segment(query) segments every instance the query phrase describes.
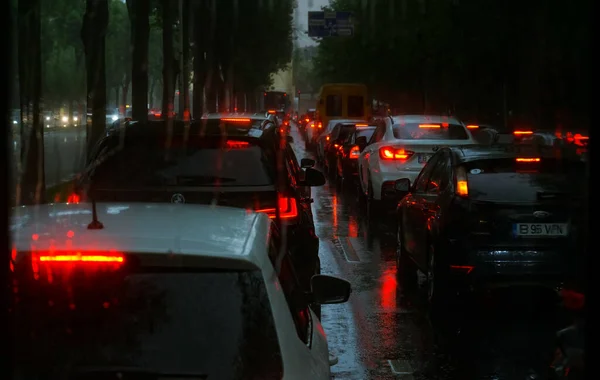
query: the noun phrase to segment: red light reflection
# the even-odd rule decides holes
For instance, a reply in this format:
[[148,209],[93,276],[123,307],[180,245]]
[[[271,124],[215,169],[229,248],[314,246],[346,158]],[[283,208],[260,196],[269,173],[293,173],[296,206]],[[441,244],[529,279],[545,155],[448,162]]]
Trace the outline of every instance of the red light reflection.
[[396,309],[397,282],[396,273],[397,273],[397,269],[394,263],[390,263],[390,266],[384,270],[380,279],[381,285],[380,293],[381,297],[381,306],[385,309]]

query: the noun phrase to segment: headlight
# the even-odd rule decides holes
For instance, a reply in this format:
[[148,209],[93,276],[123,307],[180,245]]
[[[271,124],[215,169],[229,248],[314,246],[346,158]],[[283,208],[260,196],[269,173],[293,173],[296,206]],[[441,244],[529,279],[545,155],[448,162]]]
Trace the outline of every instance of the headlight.
[[78,117],[73,117],[74,122],[75,121],[78,121]]
[[46,119],[48,122],[50,120],[50,116],[46,116],[45,120]]
[[13,120],[13,124],[18,124],[17,120]]
[[117,121],[118,120],[118,116],[114,115],[111,117],[112,121]]
[[62,120],[64,123],[68,122],[68,117],[66,116],[64,116],[63,115]]

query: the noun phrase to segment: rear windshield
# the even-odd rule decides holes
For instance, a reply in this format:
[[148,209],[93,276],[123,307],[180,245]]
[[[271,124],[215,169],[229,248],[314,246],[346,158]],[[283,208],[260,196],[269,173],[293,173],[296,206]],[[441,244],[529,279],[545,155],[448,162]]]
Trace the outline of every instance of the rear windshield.
[[356,135],[356,137],[366,137],[366,140],[369,141],[375,130],[375,128],[370,128],[368,129],[358,129]]
[[154,186],[188,186],[192,187],[207,186],[265,186],[274,184],[274,155],[272,151],[242,140],[214,138],[191,138],[186,145],[181,137],[172,139],[171,148],[167,150],[162,141],[150,144],[145,140],[128,144],[114,155],[100,154],[107,159],[102,162],[90,173],[93,186],[98,189],[118,189]]
[[572,200],[583,194],[585,179],[585,166],[584,162],[566,161],[551,159],[543,159],[538,163],[517,163],[515,158],[505,159],[488,159],[470,162],[465,164],[468,179],[469,197],[476,200],[507,202],[528,202]]
[[405,123],[403,124],[397,124],[393,126],[393,131],[394,137],[398,139],[413,140],[468,140],[469,137],[464,126],[451,124],[447,126],[444,126],[440,124],[418,123]]
[[328,95],[326,98],[326,110],[325,112],[326,116],[331,116],[329,117],[338,116],[342,116],[342,96],[340,95]]
[[364,117],[364,100],[363,96],[351,95],[347,97],[347,111],[348,117]]
[[15,341],[16,379],[100,379],[119,378],[116,373],[123,371],[125,380],[138,371],[148,371],[161,377],[207,379],[280,379],[282,375],[282,363],[270,305],[261,273],[257,271],[181,273],[132,273],[93,271],[63,273],[53,268],[51,277],[40,263],[35,281],[31,263],[17,271],[15,290],[18,286],[10,323],[13,333],[20,338]]
[[353,125],[341,125],[332,135],[332,139],[335,140],[344,140],[348,137],[350,133],[355,130],[355,126]]

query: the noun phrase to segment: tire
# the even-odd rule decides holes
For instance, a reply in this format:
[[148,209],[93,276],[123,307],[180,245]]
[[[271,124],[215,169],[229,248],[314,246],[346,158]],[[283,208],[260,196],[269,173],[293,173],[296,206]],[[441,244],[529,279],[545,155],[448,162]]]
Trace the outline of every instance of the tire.
[[[316,315],[321,321],[321,305],[319,304],[311,304],[311,308]],[[321,274],[321,265],[320,260],[317,256],[317,259],[315,265],[315,270],[314,274],[317,275]]]

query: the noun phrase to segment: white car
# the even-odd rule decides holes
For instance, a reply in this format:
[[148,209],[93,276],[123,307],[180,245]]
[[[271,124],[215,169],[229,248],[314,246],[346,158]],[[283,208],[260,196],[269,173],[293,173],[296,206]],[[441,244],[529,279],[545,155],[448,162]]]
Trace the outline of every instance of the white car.
[[394,182],[400,178],[408,178],[413,182],[423,167],[435,152],[442,146],[457,146],[477,144],[468,128],[457,119],[443,116],[411,115],[387,117],[382,119],[369,141],[356,141],[362,150],[358,160],[358,166],[359,184],[361,192],[372,206],[378,205],[378,201],[388,201],[394,204],[397,200],[394,186]]
[[11,331],[15,334],[15,350],[20,353],[15,370],[24,377],[127,378],[142,373],[160,378],[255,379],[330,379],[330,361],[326,336],[320,323],[308,304],[342,303],[350,296],[350,284],[345,280],[319,275],[313,277],[311,294],[304,293],[296,282],[290,256],[280,249],[279,232],[267,215],[234,208],[176,204],[119,204],[97,203],[94,208],[89,204],[55,204],[15,208],[11,222],[12,248],[12,266],[14,273]]

